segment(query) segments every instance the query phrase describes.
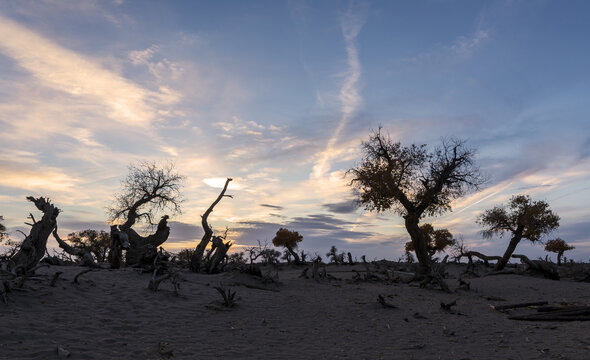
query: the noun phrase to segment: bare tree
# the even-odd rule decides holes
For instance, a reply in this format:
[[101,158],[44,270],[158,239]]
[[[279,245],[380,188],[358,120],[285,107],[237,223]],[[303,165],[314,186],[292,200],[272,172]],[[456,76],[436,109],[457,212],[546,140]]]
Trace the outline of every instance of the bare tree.
[[359,201],[367,210],[382,212],[390,210],[402,216],[405,221],[405,226],[410,236],[419,262],[418,277],[431,273],[431,261],[428,251],[427,240],[419,226],[420,219],[425,216],[433,216],[451,210],[450,202],[472,190],[476,190],[486,182],[474,162],[475,150],[467,147],[464,140],[454,139],[443,139],[441,146],[429,152],[425,145],[402,146],[400,142],[394,142],[380,128],[370,136],[368,141],[363,143],[364,157],[361,164],[349,171],[353,176],[351,184],[358,192]]
[[527,195],[516,195],[511,198],[508,207],[501,205],[485,211],[476,221],[485,228],[482,232],[484,238],[492,238],[495,234],[501,237],[506,233],[511,234],[511,239],[502,259],[497,262],[495,269],[500,271],[505,267],[518,244],[522,239],[526,239],[534,243],[540,241],[542,236],[552,231],[558,227],[560,218],[552,212],[548,204],[544,201],[534,201]]
[[127,264],[132,265],[139,264],[145,256],[153,257],[158,247],[168,239],[170,229],[167,225],[168,215],[164,215],[159,222],[155,233],[148,236],[140,236],[132,227],[137,223],[145,222],[150,225],[155,225],[154,219],[158,213],[167,210],[171,210],[173,214],[180,213],[180,206],[182,202],[180,190],[184,177],[175,172],[173,162],[160,167],[154,162],[143,161],[136,164],[130,165],[128,175],[122,182],[122,191],[114,197],[113,205],[108,210],[111,222],[124,221],[124,223],[111,228],[111,236],[118,236],[119,234],[113,234],[113,230],[126,234],[129,244],[126,257]]
[[275,237],[272,240],[273,245],[277,247],[284,247],[290,252],[294,259],[294,263],[297,265],[301,264],[301,261],[299,255],[295,250],[297,247],[299,242],[302,242],[303,236],[296,231],[291,231],[285,228],[280,228],[277,232]]
[[[205,212],[201,217],[201,224],[204,230],[204,234],[200,242],[195,249],[190,262],[190,269],[195,272],[199,272],[201,269],[201,265],[204,259],[203,256],[206,249],[213,236],[213,231],[208,222],[208,217],[214,209],[215,206],[220,202],[223,197],[233,197],[230,195],[225,195],[229,184],[232,180],[231,178],[227,178],[223,188],[221,192],[216,199]],[[222,252],[225,248],[226,253],[232,243],[224,244],[220,238],[221,242],[216,241],[217,245],[223,245],[218,247]]]
[[567,251],[575,249],[575,247],[568,244],[562,239],[560,238],[555,238],[557,239],[550,240],[546,242],[545,247],[545,251],[557,253],[557,264],[559,267],[562,263],[561,260],[564,252]]
[[31,226],[31,230],[22,243],[17,253],[13,255],[11,259],[14,263],[14,269],[15,273],[25,273],[35,268],[44,256],[46,251],[48,238],[57,226],[57,217],[61,211],[56,207],[47,199],[43,197],[35,198],[30,195],[27,199],[35,204],[35,207],[43,213],[42,218],[37,222],[32,213],[28,216],[32,223],[25,223]]

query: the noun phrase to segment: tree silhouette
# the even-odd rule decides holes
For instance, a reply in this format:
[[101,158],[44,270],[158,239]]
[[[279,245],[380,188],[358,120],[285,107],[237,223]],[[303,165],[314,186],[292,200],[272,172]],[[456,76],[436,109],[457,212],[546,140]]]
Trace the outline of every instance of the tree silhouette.
[[534,201],[527,195],[516,195],[511,198],[508,208],[503,205],[497,206],[484,212],[483,214],[479,216],[477,222],[485,228],[482,232],[484,238],[492,238],[495,234],[501,237],[506,233],[511,233],[511,239],[502,259],[497,262],[495,269],[500,270],[504,268],[519,243],[522,239],[526,239],[534,243],[540,241],[542,236],[552,231],[558,227],[560,218],[552,212],[548,204],[544,201]]
[[5,220],[4,219],[3,216],[0,215],[0,242],[6,238],[7,236],[6,230],[7,230],[4,224],[1,223]]
[[67,238],[67,241],[71,243],[74,248],[89,252],[92,254],[98,263],[107,261],[107,257],[111,242],[110,235],[108,232],[89,229],[78,232],[70,233]]
[[564,252],[570,250],[575,249],[575,247],[568,244],[562,239],[560,238],[555,238],[557,239],[550,240],[546,242],[545,247],[545,251],[557,253],[557,266],[561,265],[561,260]]
[[[427,249],[428,253],[431,258],[435,253],[444,251],[447,247],[455,245],[456,241],[451,233],[446,229],[440,229],[434,230],[433,226],[429,222],[424,224],[420,225],[420,229],[424,235],[427,242]],[[415,251],[412,241],[405,243],[405,250],[409,252]]]
[[294,263],[298,265],[301,261],[298,253],[294,250],[298,247],[298,243],[303,240],[303,236],[295,231],[291,231],[285,228],[280,228],[277,232],[275,237],[272,240],[273,245],[277,247],[284,247],[290,252],[294,259]]
[[218,255],[223,257],[231,245],[231,242],[223,243],[224,237],[223,238],[213,236],[213,230],[208,223],[208,217],[213,211],[215,206],[220,202],[223,197],[231,197],[233,196],[224,194],[233,178],[227,178],[222,190],[218,196],[201,217],[201,224],[204,230],[204,234],[201,240],[194,250],[189,267],[192,271],[197,272],[201,271],[202,263],[204,259],[204,254],[205,250],[211,241],[213,240],[213,244],[216,248]]
[[170,210],[175,214],[180,212],[181,197],[180,190],[184,177],[175,172],[173,162],[160,167],[154,162],[144,161],[128,166],[129,172],[127,176],[122,182],[122,192],[115,195],[113,204],[108,210],[111,222],[124,221],[121,225],[111,227],[111,237],[118,238],[126,236],[129,242],[126,259],[127,264],[139,264],[144,257],[157,252],[157,247],[164,243],[168,238],[170,229],[167,225],[168,215],[164,215],[159,222],[155,233],[145,237],[141,236],[132,228],[136,223],[145,222],[155,226],[154,219],[158,212]]
[[329,261],[338,264],[343,263],[345,254],[343,252],[339,254],[337,249],[336,246],[332,245],[329,252],[325,255],[331,260]]
[[38,222],[34,217],[32,213],[28,216],[32,223],[26,223],[31,226],[29,234],[23,241],[18,251],[11,257],[16,273],[23,274],[33,270],[44,256],[47,248],[47,240],[57,226],[57,218],[61,210],[55,206],[46,198],[42,197],[36,198],[30,196],[26,199],[33,202],[36,208],[44,214]]
[[428,254],[428,241],[420,229],[419,222],[422,217],[441,214],[451,209],[450,202],[472,190],[476,190],[486,182],[474,162],[475,150],[467,147],[465,141],[452,138],[442,140],[442,144],[429,153],[425,145],[402,146],[400,142],[394,142],[380,128],[370,136],[369,140],[363,143],[364,156],[360,165],[348,171],[353,175],[351,185],[357,190],[360,203],[364,205],[367,210],[381,212],[390,210],[402,216],[411,239],[419,262],[418,274],[423,275],[431,273],[431,260]]

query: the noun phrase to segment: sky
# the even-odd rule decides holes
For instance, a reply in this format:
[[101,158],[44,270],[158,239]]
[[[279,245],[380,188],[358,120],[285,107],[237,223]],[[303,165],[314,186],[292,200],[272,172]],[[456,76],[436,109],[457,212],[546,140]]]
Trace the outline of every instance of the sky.
[[[561,218],[561,227],[544,239],[560,237],[577,248],[565,255],[577,260],[590,260],[590,107],[590,3],[586,1],[277,1],[8,0],[0,2],[0,212],[13,239],[23,238],[16,230],[29,231],[24,222],[34,207],[24,199],[28,195],[49,197],[63,211],[58,217],[60,235],[90,228],[108,230],[107,210],[131,164],[139,161],[174,162],[178,172],[185,175],[182,212],[170,218],[171,235],[164,248],[172,251],[194,247],[202,235],[200,216],[217,196],[226,177],[234,178],[228,191],[234,198],[223,198],[209,218],[211,226],[220,233],[228,226],[234,252],[272,239],[280,226],[298,231],[304,238],[299,247],[310,253],[325,254],[331,246],[370,259],[398,259],[408,238],[401,218],[393,213],[372,213],[356,206],[346,173],[362,159],[361,143],[380,125],[401,144],[439,145],[442,137],[457,136],[478,150],[476,162],[490,180],[483,189],[452,202],[453,212],[422,220],[462,238],[469,248],[491,255],[502,254],[510,237],[483,239],[476,218],[485,210],[506,202],[515,194],[529,194],[533,199],[546,201]],[[532,257],[545,256],[542,246],[523,241],[515,251]]]

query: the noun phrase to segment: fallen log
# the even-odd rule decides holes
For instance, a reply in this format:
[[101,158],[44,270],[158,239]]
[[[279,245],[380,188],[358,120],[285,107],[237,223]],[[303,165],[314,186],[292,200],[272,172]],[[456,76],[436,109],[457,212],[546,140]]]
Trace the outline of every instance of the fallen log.
[[60,275],[64,273],[60,271],[57,271],[53,276],[51,281],[50,284],[51,287],[55,287],[57,281]]
[[73,283],[75,284],[79,284],[79,282],[78,280],[80,276],[89,272],[93,271],[93,269],[87,269],[78,273],[74,278]]
[[546,278],[555,280],[559,280],[560,278],[557,268],[554,264],[541,260],[531,260],[524,255],[512,255],[512,258],[518,258],[529,267],[528,270],[541,274]]
[[519,308],[534,306],[539,306],[546,305],[549,303],[546,301],[538,301],[536,302],[529,302],[505,305],[491,306],[494,310],[501,311],[514,309]]
[[513,316],[508,318],[512,320],[535,321],[590,321],[590,315],[580,316],[561,316],[557,315],[553,316],[538,316],[542,314],[531,314],[533,315]]
[[379,294],[377,298],[378,303],[380,303],[383,307],[397,309],[397,306],[387,301],[383,295]]

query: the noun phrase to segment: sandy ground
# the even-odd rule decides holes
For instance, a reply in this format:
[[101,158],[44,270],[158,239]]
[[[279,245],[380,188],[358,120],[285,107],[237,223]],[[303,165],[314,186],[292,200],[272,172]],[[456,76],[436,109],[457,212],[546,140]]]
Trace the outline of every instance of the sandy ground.
[[[233,274],[204,275],[183,272],[179,296],[174,296],[170,282],[163,282],[157,292],[146,290],[150,275],[131,269],[93,271],[80,277],[80,285],[71,282],[82,267],[51,267],[38,270],[39,277],[27,281],[25,291],[11,292],[7,306],[0,302],[0,359],[58,359],[58,345],[70,353],[70,359],[377,359],[590,359],[590,322],[533,322],[509,320],[507,315],[493,309],[489,306],[542,300],[590,305],[590,284],[564,280],[555,281],[518,275],[502,275],[470,279],[470,291],[458,290],[452,294],[405,284],[390,284],[345,281],[352,275],[348,266],[330,266],[327,272],[344,279],[321,283],[298,277],[302,269],[289,268],[278,271],[281,284],[279,292],[265,291],[237,285]],[[228,311],[211,310],[208,306],[222,299],[213,287],[220,284],[229,287],[239,295],[238,305]],[[378,294],[384,295],[397,309],[384,308],[376,301]],[[443,310],[439,303],[457,301],[453,314]],[[48,285],[55,271],[64,271],[54,288]],[[459,285],[456,279],[448,279],[453,290]],[[489,297],[502,298],[506,301],[488,300]]]

